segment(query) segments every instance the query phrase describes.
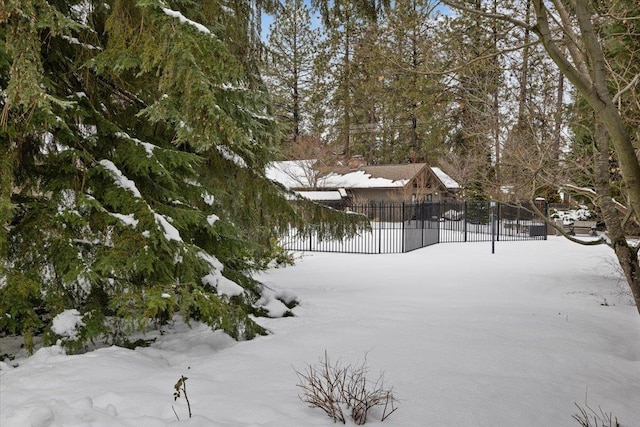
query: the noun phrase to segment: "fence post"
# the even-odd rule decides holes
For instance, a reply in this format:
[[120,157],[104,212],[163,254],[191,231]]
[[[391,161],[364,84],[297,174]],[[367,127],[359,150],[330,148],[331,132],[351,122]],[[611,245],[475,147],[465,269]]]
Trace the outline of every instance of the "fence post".
[[467,242],[467,226],[468,216],[467,218],[468,210],[467,202],[466,199],[463,203],[463,213],[464,211],[463,217],[464,223],[463,221],[464,238],[464,242]]
[[378,247],[379,254],[382,253],[382,235],[383,221],[384,217],[382,215],[382,209],[384,202],[381,201],[377,203],[378,211]]
[[402,233],[401,232],[402,240],[402,253],[405,253],[405,203],[403,200],[402,204],[401,213]]
[[[438,202],[438,211],[437,209],[438,214],[436,218],[437,224],[436,222],[437,232],[437,237],[436,241],[438,245],[440,242],[440,231],[441,225],[440,218],[443,217],[442,204],[442,202]],[[444,224],[444,222],[441,223]]]
[[502,214],[502,203],[498,202],[496,202],[497,208],[496,229],[496,240],[500,242],[500,229],[502,221],[501,212]]
[[424,220],[425,214],[424,210],[425,206],[425,202],[423,200],[420,205],[420,213],[421,233],[421,246],[419,247],[423,248],[424,246],[424,233],[425,227]]

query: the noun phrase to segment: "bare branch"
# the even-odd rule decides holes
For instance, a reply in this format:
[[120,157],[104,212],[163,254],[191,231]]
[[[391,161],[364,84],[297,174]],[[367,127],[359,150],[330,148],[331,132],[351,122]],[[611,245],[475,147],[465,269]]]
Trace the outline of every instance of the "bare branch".
[[613,103],[617,103],[620,97],[626,92],[633,88],[640,80],[640,74],[636,74],[636,75],[628,84],[628,85],[623,88],[615,94],[612,100]]
[[516,26],[526,29],[533,30],[530,24],[524,21],[516,19],[508,15],[497,13],[486,12],[484,11],[468,7],[462,4],[455,1],[447,0],[441,0],[441,2],[452,8],[485,17],[489,18],[498,19],[507,22],[511,23]]
[[[560,22],[557,22],[558,26],[561,28],[565,38],[569,40],[569,42],[565,44],[572,58],[573,62],[577,69],[583,76],[588,77],[589,75],[586,65],[585,57],[580,48],[581,47],[580,38],[574,31],[574,26],[571,21],[569,13],[561,0],[553,0],[554,7],[560,18]],[[553,16],[555,22],[555,16]]]

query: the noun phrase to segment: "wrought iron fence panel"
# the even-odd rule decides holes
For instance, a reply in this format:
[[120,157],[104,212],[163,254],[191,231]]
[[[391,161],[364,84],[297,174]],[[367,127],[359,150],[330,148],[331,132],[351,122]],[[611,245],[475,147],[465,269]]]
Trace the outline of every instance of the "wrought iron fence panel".
[[[447,201],[431,203],[392,203],[386,202],[352,203],[345,206],[344,210],[365,215],[370,221],[371,229],[359,232],[356,236],[335,240],[321,240],[315,234],[299,235],[296,230],[292,230],[280,240],[285,249],[298,251],[315,251],[371,254],[407,252],[438,243],[461,242],[480,242],[496,240],[535,240],[546,239],[547,231],[545,222],[537,217],[527,204],[511,205],[483,201],[479,202]],[[543,212],[547,212],[546,202],[540,201],[538,208]]]

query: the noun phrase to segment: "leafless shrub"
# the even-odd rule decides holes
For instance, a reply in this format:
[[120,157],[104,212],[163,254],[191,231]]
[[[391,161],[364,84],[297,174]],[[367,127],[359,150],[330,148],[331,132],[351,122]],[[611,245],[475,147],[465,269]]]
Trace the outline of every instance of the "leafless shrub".
[[604,257],[604,262],[612,271],[612,275],[616,280],[617,292],[617,296],[621,299],[625,298],[632,302],[633,300],[632,292],[627,283],[624,272],[622,268],[618,262],[612,257]]
[[390,414],[396,410],[394,398],[391,389],[388,390],[384,388],[384,379],[381,375],[375,382],[367,381],[368,368],[365,361],[362,365],[349,368],[348,381],[344,383],[343,398],[347,405],[351,410],[351,417],[356,425],[362,425],[366,423],[368,414],[371,409],[377,406],[383,407],[382,421],[384,421]]
[[618,421],[617,417],[613,417],[612,413],[606,413],[599,407],[599,413],[594,410],[586,404],[584,407],[575,403],[575,405],[578,409],[579,412],[573,415],[572,418],[576,420],[582,427],[622,427]]
[[361,365],[355,366],[348,365],[343,368],[338,361],[332,365],[326,353],[317,365],[309,365],[304,372],[296,371],[299,381],[297,385],[303,392],[299,396],[302,401],[308,403],[312,407],[321,409],[336,422],[346,423],[345,411],[350,412],[351,418],[357,426],[365,424],[371,409],[375,407],[382,407],[381,421],[385,420],[397,409],[396,402],[391,389],[385,389],[383,374],[374,383],[366,378],[369,371],[365,360]]

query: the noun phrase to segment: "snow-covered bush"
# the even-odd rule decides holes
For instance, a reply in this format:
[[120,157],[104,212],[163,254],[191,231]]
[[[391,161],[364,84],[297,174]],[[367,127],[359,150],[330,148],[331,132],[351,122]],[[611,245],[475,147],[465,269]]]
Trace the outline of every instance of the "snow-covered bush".
[[562,221],[564,225],[568,225],[572,224],[576,221],[580,220],[581,221],[589,220],[593,219],[593,213],[585,206],[581,206],[576,209],[562,210],[553,209],[550,215],[551,218],[563,220]]

